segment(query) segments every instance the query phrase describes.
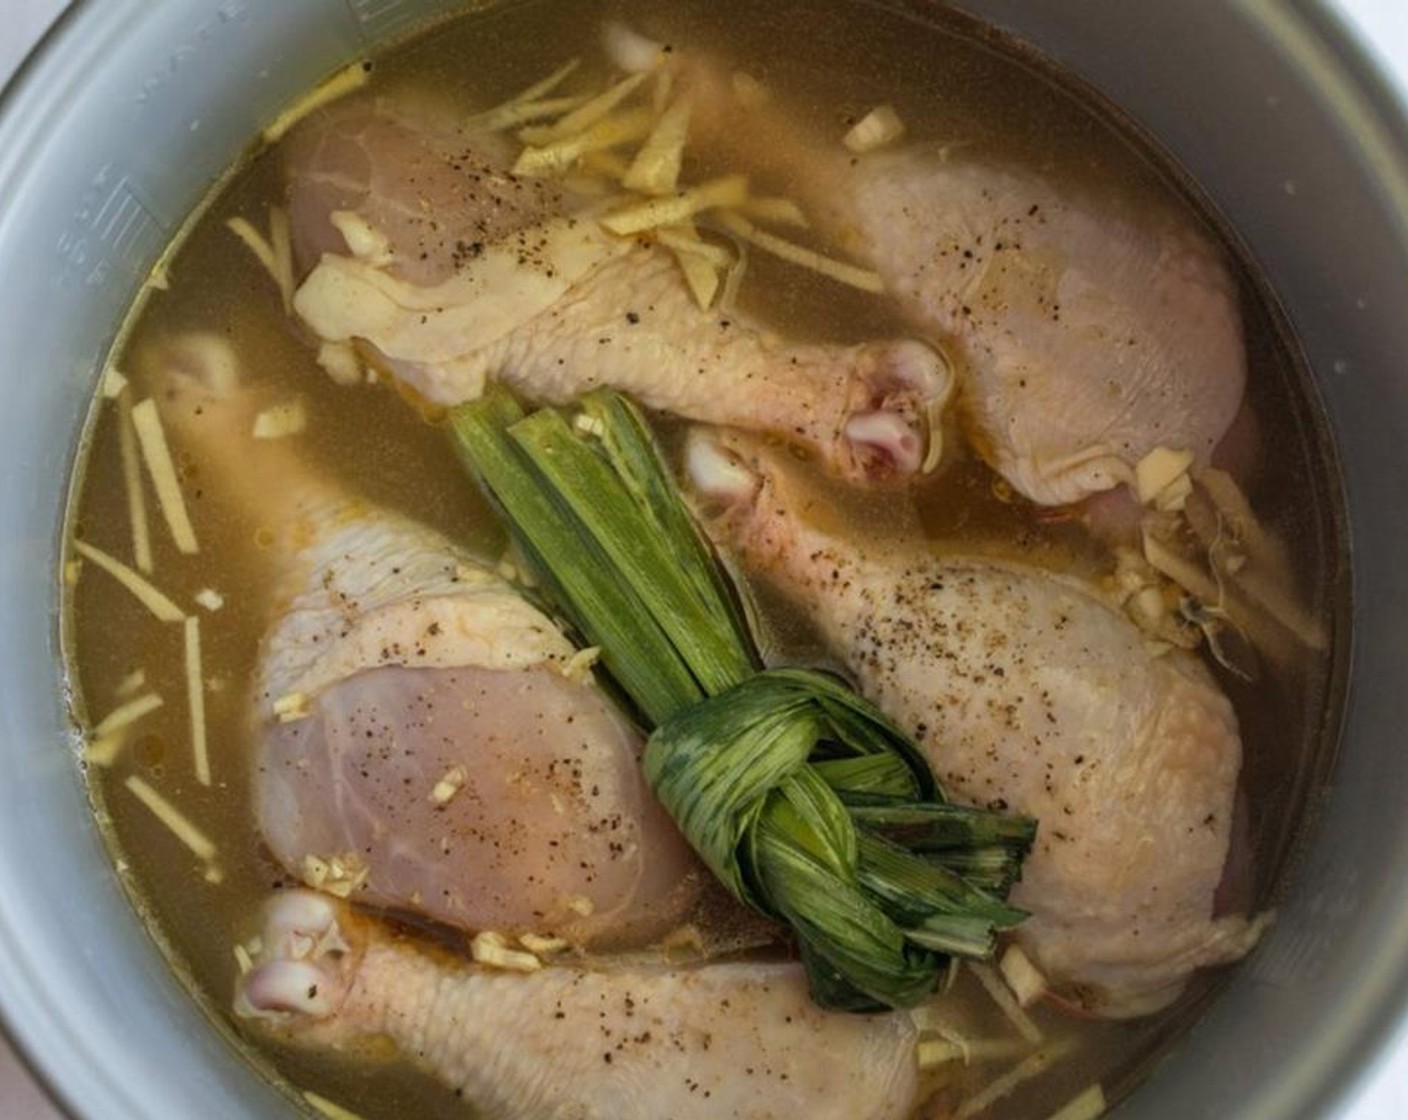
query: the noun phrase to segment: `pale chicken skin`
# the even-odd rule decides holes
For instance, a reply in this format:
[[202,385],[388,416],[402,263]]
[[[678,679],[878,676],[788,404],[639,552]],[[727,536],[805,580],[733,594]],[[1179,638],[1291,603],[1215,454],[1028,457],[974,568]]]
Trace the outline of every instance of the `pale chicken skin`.
[[353,888],[358,901],[422,914],[469,930],[530,931],[598,945],[643,944],[667,932],[689,915],[707,877],[638,771],[641,739],[573,659],[577,652],[551,621],[511,586],[434,532],[396,514],[362,504],[316,475],[287,441],[255,442],[250,433],[263,396],[242,375],[232,349],[217,336],[180,337],[149,356],[149,371],[171,431],[227,507],[271,534],[279,595],[255,673],[252,717],[255,812],[260,833],[279,862],[298,877],[339,859],[347,873],[327,885]]
[[916,332],[943,345],[954,357],[958,384],[954,400],[965,434],[981,456],[1022,494],[1043,506],[1074,503],[1132,481],[1136,464],[1156,446],[1191,451],[1198,466],[1206,466],[1242,407],[1247,367],[1238,290],[1222,252],[1188,214],[1165,200],[1125,199],[1116,189],[1081,186],[955,146],[908,143],[857,157],[780,95],[761,105],[737,106],[725,66],[705,58],[681,62],[706,111],[696,114],[698,142],[804,201],[810,214],[839,247],[876,270],[897,310]]
[[1064,190],[1034,173],[973,162],[941,160],[935,152],[914,149],[860,160],[846,184],[837,183],[836,205],[910,319],[958,342],[966,373],[960,402],[967,430],[982,456],[1020,492],[1043,505],[1073,502],[1131,481],[1136,463],[1157,446],[1187,449],[1205,466],[1239,410],[1245,385],[1245,360],[1237,290],[1219,253],[1203,233],[1180,214],[1155,207],[1135,213],[1116,200],[1085,197],[1073,188]]
[[1153,1012],[1176,997],[1195,968],[1236,960],[1252,946],[1260,926],[1241,915],[1215,916],[1214,899],[1227,860],[1242,750],[1231,704],[1196,658],[1176,649],[1154,657],[1135,626],[1078,580],[1012,564],[927,553],[920,546],[845,539],[809,524],[819,511],[804,489],[750,443],[697,431],[688,452],[694,491],[713,513],[709,532],[750,571],[775,583],[815,622],[865,694],[917,740],[947,790],[961,802],[1036,817],[1039,835],[1011,901],[1032,913],[1016,938],[1062,992],[1095,1014],[1122,1017]]
[[260,962],[240,983],[236,1012],[321,1047],[352,1048],[385,1037],[459,1094],[485,1120],[738,1120],[901,1120],[912,1115],[920,1097],[915,1022],[907,1013],[863,1016],[823,1012],[811,1002],[802,968],[792,963],[722,963],[690,968],[612,966],[596,971],[556,966],[525,974],[486,971],[418,950],[321,895],[292,891],[273,899],[267,911]]
[[603,384],[628,392],[650,408],[713,423],[779,434],[812,448],[838,473],[857,480],[913,473],[926,458],[928,407],[952,392],[951,371],[930,346],[914,340],[885,340],[857,346],[796,343],[776,337],[737,312],[700,311],[677,265],[667,251],[604,231],[588,204],[543,181],[512,175],[502,139],[475,134],[421,107],[355,101],[314,117],[294,136],[287,159],[290,211],[299,262],[308,273],[294,298],[294,309],[323,344],[356,345],[428,401],[445,407],[479,397],[489,379],[505,382],[535,400],[561,404]]

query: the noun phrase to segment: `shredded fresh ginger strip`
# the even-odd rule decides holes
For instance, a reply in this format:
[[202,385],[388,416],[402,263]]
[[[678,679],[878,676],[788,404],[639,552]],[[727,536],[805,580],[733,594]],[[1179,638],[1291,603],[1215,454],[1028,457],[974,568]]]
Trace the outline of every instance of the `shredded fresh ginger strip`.
[[132,423],[130,395],[123,395],[119,401],[119,451],[132,535],[134,563],[138,570],[149,575],[153,572],[153,559],[146,504],[146,496],[141,477],[141,466],[138,454],[136,430]]
[[810,221],[797,203],[789,198],[781,197],[754,197],[748,199],[738,207],[739,211],[748,217],[760,221],[806,229],[810,227]]
[[202,861],[208,864],[214,860],[217,852],[216,845],[180,811],[138,775],[129,775],[124,784],[172,833]]
[[697,305],[701,310],[708,311],[713,305],[721,285],[720,269],[701,256],[687,250],[673,249],[673,254],[682,271]]
[[729,175],[702,183],[669,198],[652,200],[617,211],[599,220],[600,224],[609,231],[620,236],[628,236],[665,226],[675,226],[706,210],[739,205],[748,197],[748,181],[744,175]]
[[1045,977],[1035,966],[1019,946],[1014,944],[1007,948],[999,962],[998,969],[1016,999],[1019,1006],[1025,1009],[1046,994],[1049,986]]
[[282,304],[286,314],[291,311],[294,288],[294,273],[289,218],[286,211],[278,207],[272,207],[269,212],[270,234],[266,239],[246,218],[237,217],[227,220],[226,225],[246,246],[268,273],[278,288]]
[[1039,1049],[977,1093],[965,1100],[954,1115],[952,1120],[965,1120],[983,1113],[999,1100],[1009,1095],[1023,1084],[1040,1075],[1073,1050],[1074,1046],[1068,1039]]
[[693,106],[692,99],[687,94],[677,98],[660,116],[622,181],[623,187],[658,197],[676,192]]
[[294,275],[290,220],[288,212],[281,207],[271,207],[269,212],[270,234],[270,244],[277,271],[274,276],[280,292],[283,309],[286,315],[291,314],[294,289]]
[[197,779],[204,786],[211,786],[211,773],[208,753],[199,618],[193,615],[186,618],[184,624],[185,666],[190,717],[194,768]]
[[513,115],[525,105],[538,102],[552,92],[580,66],[580,58],[573,58],[552,73],[499,105],[471,118],[469,125],[473,130],[497,131],[514,125]]
[[638,73],[624,79],[588,101],[551,125],[531,127],[522,131],[518,137],[526,144],[538,146],[551,144],[583,133],[604,119],[642,85],[649,78],[649,73]]
[[990,966],[969,960],[968,966],[1003,1013],[1012,1023],[1022,1038],[1035,1045],[1041,1043],[1044,1038],[1043,1032],[1018,1004],[1012,993],[1003,980]]
[[81,752],[82,759],[89,765],[106,769],[114,764],[126,743],[126,737],[118,732],[107,736],[95,736],[86,741]]
[[124,703],[104,717],[93,729],[93,738],[103,738],[129,726],[163,705],[163,698],[158,693],[149,692]]
[[79,554],[94,563],[114,577],[162,622],[183,622],[186,614],[174,602],[135,571],[113,557],[82,541],[74,540],[73,547]]
[[648,110],[632,110],[602,120],[586,131],[536,147],[526,147],[515,163],[512,173],[523,176],[545,176],[563,172],[583,155],[611,148],[642,138],[648,134],[652,126],[651,116]]
[[331,1120],[364,1120],[361,1116],[333,1102],[310,1090],[304,1090],[302,1095],[309,1105]]
[[155,402],[149,398],[132,407],[132,418],[139,444],[155,489],[159,504],[178,550],[184,554],[196,554],[199,550]]
[[[619,183],[629,171],[630,165],[628,160],[616,152],[605,150],[599,150],[583,154],[579,164],[579,170],[586,175],[598,175],[606,179]],[[607,189],[607,184],[600,184],[603,189]]]
[[139,667],[127,675],[114,689],[114,694],[117,698],[122,699],[135,695],[146,682],[146,670]]
[[1030,1045],[1017,1039],[987,1039],[967,1040],[954,1031],[941,1032],[937,1038],[927,1038],[920,1041],[917,1050],[917,1058],[922,1069],[927,1069],[956,1060],[961,1061],[964,1065],[1014,1059],[1030,1052]]
[[655,239],[662,245],[676,251],[696,256],[721,270],[728,268],[734,263],[735,259],[732,253],[724,247],[702,240],[691,223],[685,222],[677,226],[661,228],[654,232]]
[[864,291],[878,293],[883,292],[884,286],[879,273],[840,261],[758,229],[740,214],[726,211],[717,216],[722,227],[738,237],[779,258],[809,269],[819,274]]
[[262,136],[266,143],[273,144],[289,131],[295,124],[315,110],[352,92],[366,84],[370,71],[370,65],[358,59],[338,71],[325,80],[308,94],[287,107],[264,130]]
[[587,99],[582,96],[565,96],[505,104],[471,119],[468,127],[474,131],[503,131],[558,117],[582,105]]
[[1049,1118],[1049,1120],[1096,1120],[1106,1112],[1107,1103],[1103,1089],[1099,1083],[1094,1083]]

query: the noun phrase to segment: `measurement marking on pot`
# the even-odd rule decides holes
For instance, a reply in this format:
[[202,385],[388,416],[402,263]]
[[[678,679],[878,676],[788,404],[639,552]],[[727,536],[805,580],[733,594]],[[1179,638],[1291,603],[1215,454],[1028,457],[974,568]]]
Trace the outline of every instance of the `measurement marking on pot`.
[[100,285],[110,278],[114,266],[130,266],[134,272],[140,269],[144,260],[154,255],[167,238],[169,232],[143,201],[131,181],[109,164],[99,170],[81,197],[68,228],[59,236],[56,246],[62,263],[57,283],[65,288],[75,284]]
[[251,5],[249,0],[225,0],[213,14],[167,55],[164,65],[154,70],[144,79],[135,96],[136,104],[140,106],[151,103],[180,77],[193,73],[193,65],[208,51],[226,43],[225,25],[237,22],[248,23]]
[[417,19],[428,14],[423,5],[402,0],[347,0],[350,11],[369,37],[375,37],[408,26]]

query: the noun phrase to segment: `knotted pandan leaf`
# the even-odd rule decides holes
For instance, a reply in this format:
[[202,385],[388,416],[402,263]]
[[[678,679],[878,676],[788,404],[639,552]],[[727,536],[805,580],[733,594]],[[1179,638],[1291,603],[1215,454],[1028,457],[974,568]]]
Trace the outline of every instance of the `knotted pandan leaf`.
[[[1024,915],[937,862],[926,859],[858,822],[848,798],[875,799],[874,786],[882,783],[892,806],[943,808],[932,773],[907,739],[876,709],[832,677],[812,670],[781,669],[759,672],[730,689],[681,711],[651,733],[644,758],[645,774],[654,791],[709,867],[740,900],[791,925],[813,961],[827,965],[853,990],[844,997],[849,1006],[857,993],[886,1006],[913,1004],[933,990],[944,964],[941,953],[990,956],[996,930],[1014,927]],[[1031,838],[1029,828],[1016,828],[1010,838],[1018,847]]]
[[806,669],[763,669],[743,600],[686,507],[639,412],[624,396],[603,391],[585,397],[573,422],[553,408],[527,414],[506,391],[499,389],[450,413],[451,428],[463,461],[503,516],[557,613],[599,654],[608,685],[619,690],[650,735],[644,759],[646,779],[711,870],[741,901],[791,926],[819,1004],[853,1010],[913,1006],[936,988],[953,955],[990,957],[997,932],[1018,925],[1026,915],[1004,903],[1035,833],[1032,821],[948,804],[920,751],[876,709],[832,675]]

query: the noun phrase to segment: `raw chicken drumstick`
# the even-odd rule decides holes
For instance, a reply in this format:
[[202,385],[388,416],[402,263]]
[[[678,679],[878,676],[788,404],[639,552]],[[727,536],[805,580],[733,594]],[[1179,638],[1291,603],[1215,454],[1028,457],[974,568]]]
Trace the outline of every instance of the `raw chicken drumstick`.
[[861,1016],[821,1011],[811,1002],[802,968],[792,963],[727,963],[686,969],[620,965],[595,971],[554,966],[526,974],[485,971],[417,950],[324,896],[298,890],[275,896],[266,913],[260,962],[241,980],[235,1010],[318,1045],[342,1050],[387,1037],[457,1092],[484,1120],[586,1117],[619,1120],[772,1120],[781,1116],[820,1120],[903,1120],[918,1104],[917,1028],[908,1013]]
[[855,156],[834,136],[820,137],[778,102],[735,107],[723,69],[703,59],[686,63],[701,109],[695,116],[700,143],[731,158],[738,170],[771,172],[807,204],[809,214],[846,250],[871,264],[914,329],[949,346],[958,367],[956,403],[967,435],[980,454],[1020,492],[1038,504],[1067,504],[1132,481],[1135,464],[1157,446],[1193,452],[1196,466],[1206,466],[1242,405],[1246,364],[1237,288],[1219,249],[1191,219],[1168,204],[1148,205],[1061,184],[1042,173],[923,143]]
[[244,380],[232,348],[217,336],[181,336],[149,355],[148,372],[168,426],[233,514],[273,534],[281,597],[263,642],[253,692],[254,788],[259,830],[281,864],[303,878],[334,872],[328,888],[353,888],[359,901],[416,912],[471,930],[530,931],[596,944],[642,943],[682,922],[707,875],[639,775],[640,738],[574,661],[575,650],[553,623],[511,587],[437,534],[401,516],[366,505],[317,475],[286,441],[255,441],[250,433],[264,394]]
[[1011,901],[1033,914],[1015,936],[1053,983],[1091,1012],[1116,1018],[1152,1012],[1175,998],[1195,968],[1237,960],[1254,944],[1260,925],[1240,915],[1215,916],[1214,897],[1227,860],[1242,747],[1233,708],[1199,661],[1179,649],[1154,657],[1135,626],[1078,580],[1012,564],[933,554],[913,545],[843,539],[808,523],[822,511],[774,461],[748,440],[695,430],[687,453],[695,493],[713,512],[708,531],[748,569],[774,583],[812,619],[868,697],[917,740],[948,791],[959,801],[1035,817],[1040,831]]
[[855,479],[916,472],[925,458],[929,405],[946,399],[952,387],[948,368],[931,347],[916,341],[883,341],[860,346],[796,345],[772,338],[740,315],[701,311],[669,252],[605,232],[585,208],[552,181],[513,176],[503,138],[472,133],[430,114],[383,102],[353,101],[312,117],[292,140],[287,166],[291,223],[299,264],[310,272],[293,300],[300,317],[325,344],[355,343],[428,401],[446,406],[477,398],[492,377],[541,402],[563,403],[605,384],[629,393],[648,407],[703,421],[782,434],[817,450],[836,472]]

